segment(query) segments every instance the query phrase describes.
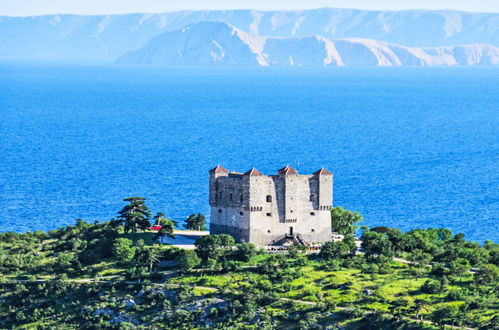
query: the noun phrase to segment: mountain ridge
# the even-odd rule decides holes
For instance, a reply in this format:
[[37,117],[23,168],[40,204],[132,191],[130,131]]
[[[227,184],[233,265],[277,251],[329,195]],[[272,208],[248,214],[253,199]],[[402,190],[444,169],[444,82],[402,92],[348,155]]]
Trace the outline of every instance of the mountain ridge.
[[295,37],[315,35],[319,34],[331,39],[344,38],[362,38],[386,41],[392,43],[415,47],[449,46],[459,44],[481,43],[499,46],[499,13],[479,13],[443,10],[439,11],[416,10],[404,11],[373,11],[348,9],[323,8],[318,9],[287,11],[233,10],[219,11],[181,11],[156,14],[78,15],[52,15],[21,17],[0,16],[0,59],[14,58],[19,59],[48,59],[112,61],[125,52],[143,46],[152,38],[162,33],[179,29],[184,26],[202,21],[220,21],[228,23],[253,36]]
[[297,66],[403,66],[407,65],[416,66],[490,65],[499,65],[499,48],[489,45],[464,45],[414,48],[382,41],[359,38],[330,39],[319,35],[307,37],[279,37],[253,36],[227,23],[221,22],[199,22],[185,27],[177,31],[167,32],[153,38],[144,46],[136,50],[127,52],[118,58],[116,62],[124,64],[187,65],[252,65],[267,66],[274,65]]

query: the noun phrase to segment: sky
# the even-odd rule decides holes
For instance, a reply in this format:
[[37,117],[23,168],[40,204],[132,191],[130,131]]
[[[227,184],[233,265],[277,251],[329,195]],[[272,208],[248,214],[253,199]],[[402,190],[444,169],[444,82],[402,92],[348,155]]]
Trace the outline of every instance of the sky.
[[499,0],[298,0],[212,0],[208,1],[194,0],[71,0],[0,0],[0,15],[15,16],[24,16],[63,13],[80,14],[109,14],[143,12],[151,13],[184,10],[189,9],[194,10],[209,9],[213,10],[228,9],[290,10],[326,7],[341,8],[349,8],[379,10],[433,9],[449,9],[479,12],[499,12]]

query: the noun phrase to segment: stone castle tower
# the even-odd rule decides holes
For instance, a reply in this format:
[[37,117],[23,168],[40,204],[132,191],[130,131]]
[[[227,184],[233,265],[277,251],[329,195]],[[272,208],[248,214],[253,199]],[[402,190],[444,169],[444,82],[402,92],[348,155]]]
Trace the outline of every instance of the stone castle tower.
[[330,241],[332,237],[331,220],[330,212],[332,207],[333,191],[333,174],[324,168],[311,175],[299,175],[294,168],[287,166],[279,170],[277,175],[268,176],[255,169],[242,173],[231,172],[218,165],[209,172],[211,217],[210,234],[231,234],[237,241],[265,245],[278,244],[286,239],[298,239],[309,243]]

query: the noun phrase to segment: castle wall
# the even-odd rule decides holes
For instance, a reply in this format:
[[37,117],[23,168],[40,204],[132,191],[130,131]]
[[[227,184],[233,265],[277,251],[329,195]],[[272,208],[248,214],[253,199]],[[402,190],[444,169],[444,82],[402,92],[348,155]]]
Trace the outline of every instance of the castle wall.
[[332,203],[332,175],[311,175],[283,174],[272,176],[260,175],[236,175],[230,174],[218,176],[210,173],[210,192],[211,218],[210,233],[215,234],[226,233],[234,236],[238,241],[251,242],[257,245],[269,245],[280,241],[287,235],[300,234],[306,242],[322,242],[331,240],[332,235],[331,230],[330,210]]

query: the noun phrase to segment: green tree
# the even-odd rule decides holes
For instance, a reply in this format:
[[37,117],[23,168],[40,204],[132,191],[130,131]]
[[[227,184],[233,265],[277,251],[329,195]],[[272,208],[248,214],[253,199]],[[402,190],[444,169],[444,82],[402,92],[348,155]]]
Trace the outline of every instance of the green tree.
[[76,256],[72,253],[67,253],[63,252],[58,255],[54,265],[56,270],[64,273],[73,271],[80,268],[80,264]]
[[358,248],[357,245],[355,236],[352,234],[347,234],[349,235],[345,235],[342,242],[348,246],[352,255],[356,255],[355,254]]
[[476,273],[474,278],[476,283],[480,285],[492,285],[497,286],[499,279],[499,272],[498,267],[492,264],[489,264],[485,265]]
[[403,315],[405,311],[407,311],[409,303],[407,299],[403,298],[399,298],[392,301],[389,308],[390,312],[398,319]]
[[454,260],[449,263],[449,274],[457,277],[461,277],[469,272],[470,268],[471,268],[470,264],[468,260],[463,258],[459,258],[455,260]]
[[141,197],[132,197],[122,200],[129,203],[124,206],[122,210],[118,212],[119,216],[117,220],[123,224],[126,232],[136,232],[139,230],[143,231],[150,227],[150,221],[151,213],[145,204],[145,198]]
[[250,243],[239,243],[241,244],[236,244],[236,249],[234,252],[234,257],[238,260],[245,262],[249,262],[252,258],[256,256],[257,252],[256,246],[254,244]]
[[232,252],[232,249],[235,244],[235,241],[233,237],[227,234],[222,234],[218,235],[206,235],[199,238],[195,243],[196,248],[196,252],[203,262],[207,263],[210,259],[216,262],[220,261],[221,258],[225,258],[226,252]]
[[175,231],[175,221],[165,218],[163,213],[159,212],[154,216],[153,221],[155,225],[157,225],[161,226],[161,229],[157,232],[155,234],[153,238],[156,240],[160,240],[162,238],[166,236],[173,238],[175,238],[174,229]]
[[199,257],[197,255],[195,251],[191,250],[185,250],[185,249],[179,251],[177,256],[176,259],[179,264],[179,267],[183,270],[189,270],[199,265],[201,261]]
[[453,305],[448,305],[441,307],[434,311],[431,316],[432,321],[434,321],[439,327],[444,328],[446,324],[450,324],[453,325],[455,320],[456,314],[458,313],[458,309]]
[[362,215],[356,211],[354,212],[344,209],[340,206],[331,209],[331,215],[332,231],[344,235],[350,234],[354,234],[358,228],[355,224],[362,221],[363,219]]
[[192,214],[186,219],[186,223],[185,227],[189,230],[195,230],[202,231],[206,230],[205,222],[206,220],[204,215],[200,213],[196,214]]
[[368,230],[369,231],[364,231],[361,238],[362,242],[361,246],[368,257],[384,256],[385,257],[392,258],[394,254],[393,248],[392,244],[385,234]]
[[428,279],[425,282],[421,287],[421,291],[425,293],[433,294],[442,292],[443,290],[442,285],[440,282],[433,280]]
[[145,255],[144,258],[149,268],[149,272],[152,272],[154,264],[156,264],[160,259],[161,255],[161,251],[157,248],[155,246],[151,247],[148,247],[144,252]]
[[351,247],[347,244],[341,241],[337,242],[330,241],[323,244],[323,245],[319,253],[319,257],[326,260],[340,259],[351,255]]
[[408,259],[412,262],[411,266],[413,266],[417,268],[417,277],[421,276],[428,264],[431,260],[432,258],[431,254],[427,253],[420,249],[416,249],[410,254]]
[[134,257],[136,252],[136,248],[134,247],[132,242],[130,239],[124,238],[120,238],[116,239],[113,245],[113,254],[118,261],[125,264],[130,262]]

